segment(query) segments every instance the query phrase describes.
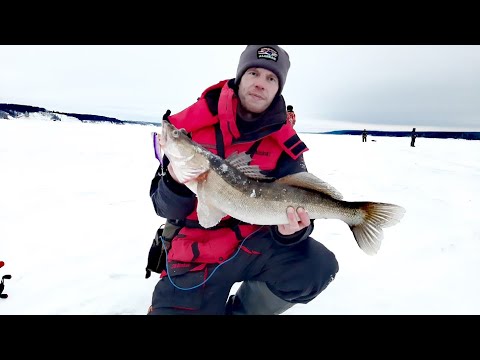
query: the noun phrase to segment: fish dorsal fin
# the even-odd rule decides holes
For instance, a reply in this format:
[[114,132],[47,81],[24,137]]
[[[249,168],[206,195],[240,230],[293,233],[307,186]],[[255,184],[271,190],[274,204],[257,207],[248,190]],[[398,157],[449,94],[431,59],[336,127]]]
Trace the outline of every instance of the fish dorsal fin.
[[334,187],[310,173],[306,172],[301,172],[296,174],[288,175],[277,180],[275,182],[286,184],[297,187],[312,190],[321,192],[326,194],[337,200],[343,200],[343,195],[337,190]]
[[251,156],[245,152],[237,153],[239,152],[234,152],[225,160],[228,164],[240,171],[248,177],[253,179],[260,180],[270,180],[273,178],[268,177],[261,173],[261,171],[258,165],[249,165],[251,160]]

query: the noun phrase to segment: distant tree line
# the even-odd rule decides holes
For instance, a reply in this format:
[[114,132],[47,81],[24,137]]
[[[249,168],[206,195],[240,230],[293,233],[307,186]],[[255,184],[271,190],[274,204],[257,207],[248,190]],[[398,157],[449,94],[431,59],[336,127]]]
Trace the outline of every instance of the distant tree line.
[[32,113],[42,113],[50,115],[51,119],[54,121],[61,121],[61,118],[57,114],[65,115],[73,117],[78,119],[83,122],[107,122],[117,124],[131,123],[127,121],[119,120],[115,118],[103,116],[89,114],[85,114],[67,113],[55,111],[49,111],[44,108],[26,105],[12,104],[0,103],[0,119],[8,119],[8,115],[15,117],[23,116],[28,117]]
[[47,112],[47,110],[43,108],[25,105],[11,104],[6,104],[0,103],[0,111],[7,113],[11,116],[18,116],[18,114],[30,113],[33,112]]

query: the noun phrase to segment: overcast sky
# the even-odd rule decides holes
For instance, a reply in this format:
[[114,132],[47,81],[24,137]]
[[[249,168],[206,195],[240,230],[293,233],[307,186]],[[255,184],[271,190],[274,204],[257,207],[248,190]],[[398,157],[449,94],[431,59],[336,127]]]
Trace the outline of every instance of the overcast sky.
[[[299,122],[308,121],[314,129],[327,122],[338,124],[337,128],[365,128],[384,130],[394,127],[409,130],[414,126],[419,130],[455,130],[480,131],[480,45],[282,45],[290,56],[291,66],[283,93],[287,104],[293,105]],[[177,112],[192,104],[205,88],[222,80],[235,77],[239,57],[245,46],[238,45],[0,45],[0,103],[12,103],[43,107],[49,110],[109,116],[124,120],[159,121],[167,108]]]
[[[26,118],[0,120],[0,260],[6,264],[0,270],[0,277],[11,275],[11,279],[4,279],[6,299],[0,299],[0,315],[59,314],[146,314],[159,275],[155,273],[145,280],[147,257],[156,229],[166,220],[156,215],[149,194],[150,182],[158,167],[149,133],[160,130],[154,126],[98,124],[84,123],[63,117],[61,122],[43,121],[37,114]],[[380,315],[463,314],[480,315],[480,236],[478,205],[480,201],[480,141],[418,138],[415,147],[410,147],[410,138],[369,136],[367,143],[362,143],[361,136],[300,134],[310,150],[304,154],[309,171],[335,187],[347,201],[374,201],[389,202],[403,206],[407,210],[400,223],[385,230],[380,252],[373,256],[366,255],[358,246],[348,226],[340,220],[317,219],[312,236],[336,254],[340,269],[334,281],[311,303],[290,308],[284,315]],[[456,327],[447,331],[459,332]],[[379,335],[372,332],[372,339]]]

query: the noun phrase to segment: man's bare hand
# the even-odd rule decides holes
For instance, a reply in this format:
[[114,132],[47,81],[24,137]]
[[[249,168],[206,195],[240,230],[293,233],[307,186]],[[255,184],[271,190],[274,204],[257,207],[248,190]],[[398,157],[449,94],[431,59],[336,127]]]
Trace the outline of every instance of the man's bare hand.
[[309,226],[311,222],[308,214],[304,209],[299,207],[296,212],[293,207],[287,207],[287,216],[290,224],[282,225],[278,225],[278,229],[279,233],[286,236],[291,235]]

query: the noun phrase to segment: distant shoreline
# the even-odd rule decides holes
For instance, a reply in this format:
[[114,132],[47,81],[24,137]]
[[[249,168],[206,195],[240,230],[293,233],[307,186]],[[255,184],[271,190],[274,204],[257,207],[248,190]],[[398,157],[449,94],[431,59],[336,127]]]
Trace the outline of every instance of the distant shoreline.
[[[446,139],[450,138],[455,139],[476,140],[480,140],[480,132],[452,131],[416,131],[417,138],[433,138]],[[380,131],[372,130],[368,132],[368,136],[377,137],[411,137],[411,131]],[[307,133],[325,134],[338,135],[350,135],[361,136],[362,132],[361,130],[334,130],[336,131],[320,132],[304,132]]]
[[[26,105],[10,104],[0,103],[0,120],[4,119],[13,120],[18,117],[23,116],[27,117],[33,113],[38,113],[43,115],[53,121],[62,121],[57,115],[63,115],[75,118],[82,122],[99,123],[109,123],[121,125],[130,124],[161,126],[161,122],[153,122],[126,120],[120,120],[116,118],[89,114],[82,114],[54,111],[48,110],[44,108]],[[480,132],[462,131],[416,131],[417,138],[434,138],[445,139],[449,138],[471,140],[480,140]],[[411,137],[411,131],[388,131],[368,130],[368,136],[381,137]],[[361,136],[363,130],[348,130],[320,131],[306,131],[296,130],[300,133],[313,134],[347,135]]]

